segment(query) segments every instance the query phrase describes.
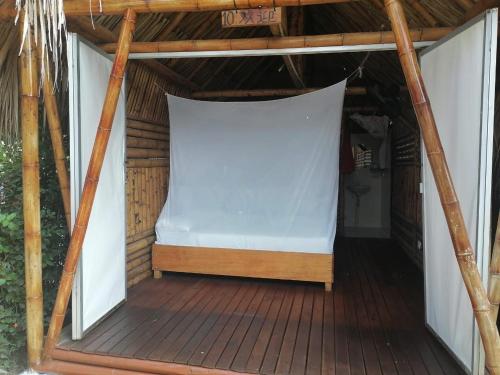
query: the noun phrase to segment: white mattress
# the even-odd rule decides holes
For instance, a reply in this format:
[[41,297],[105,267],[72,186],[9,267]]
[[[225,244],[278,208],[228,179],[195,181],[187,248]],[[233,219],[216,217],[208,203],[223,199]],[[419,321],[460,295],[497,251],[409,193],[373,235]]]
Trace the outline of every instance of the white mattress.
[[[283,229],[285,220],[280,223],[274,220],[273,225],[259,221],[259,216],[239,216],[233,218],[231,225],[226,224],[222,227],[215,214],[210,226],[205,225],[201,228],[197,228],[195,223],[189,223],[185,222],[182,228],[178,226],[174,227],[160,217],[156,225],[157,244],[170,245],[204,247],[262,250],[279,251],[289,251],[330,254],[333,252],[333,238],[322,235],[326,231],[314,226],[315,222],[311,220],[301,220],[301,224],[308,223],[312,225],[304,225],[300,228],[292,228],[279,234],[279,228]],[[204,223],[211,222],[207,218]]]

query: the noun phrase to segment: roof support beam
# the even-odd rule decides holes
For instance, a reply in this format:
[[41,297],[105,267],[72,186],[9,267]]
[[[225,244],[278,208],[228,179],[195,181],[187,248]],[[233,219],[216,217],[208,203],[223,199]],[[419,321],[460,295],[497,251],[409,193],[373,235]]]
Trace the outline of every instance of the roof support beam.
[[[298,6],[319,4],[340,3],[350,2],[355,0],[104,0],[93,2],[78,0],[64,0],[64,8],[66,16],[103,15],[121,15],[126,9],[130,9],[138,13],[159,13],[182,12],[192,12],[222,10],[233,9],[244,9],[264,7]],[[12,18],[15,13],[15,1],[11,0],[5,0],[0,7],[0,19]]]
[[[260,97],[280,97],[301,95],[323,89],[321,88],[304,88],[300,89],[266,89],[244,90],[228,90],[206,91],[193,91],[191,97],[195,99],[224,98]],[[368,90],[364,87],[346,87],[346,95],[351,96],[366,95]]]
[[[395,40],[393,32],[366,32],[362,33],[331,34],[308,36],[297,36],[264,38],[230,39],[196,40],[187,40],[156,42],[140,42],[132,43],[130,50],[131,54],[130,58],[169,58],[198,57],[267,55],[296,54],[346,52],[373,50],[386,50],[395,49]],[[423,42],[425,46],[447,35],[454,28],[425,28],[410,31],[410,35],[413,42]],[[99,45],[103,50],[109,53],[114,53],[116,49],[116,43],[110,43]]]
[[[302,73],[299,69],[297,63],[296,65],[291,55],[283,55],[283,60],[286,67],[289,73],[293,83],[295,87],[300,88],[304,88],[305,86]],[[287,12],[286,7],[282,7],[282,24],[270,25],[270,29],[273,36],[278,37],[284,37],[288,36],[288,25]]]
[[486,367],[491,375],[500,375],[500,337],[496,322],[493,318],[494,309],[490,302],[479,273],[473,248],[471,244],[460,205],[449,170],[432,109],[421,73],[417,57],[409,33],[407,21],[402,5],[399,0],[385,0],[386,9],[397,40],[398,53],[402,68],[408,87],[418,123],[420,127],[423,141],[439,195],[453,245],[456,257],[480,333],[486,356]]
[[[69,31],[76,32],[95,44],[102,43],[115,43],[118,39],[118,35],[101,25],[97,24],[92,25],[91,20],[81,17],[70,17],[68,20],[68,27]],[[153,60],[144,60],[140,62],[153,70],[167,80],[194,90],[199,89],[199,86],[160,62]]]

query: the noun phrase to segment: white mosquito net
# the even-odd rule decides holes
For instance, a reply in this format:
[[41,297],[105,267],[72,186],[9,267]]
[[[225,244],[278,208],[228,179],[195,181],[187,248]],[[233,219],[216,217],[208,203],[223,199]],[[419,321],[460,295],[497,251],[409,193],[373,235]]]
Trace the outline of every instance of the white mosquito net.
[[335,235],[338,197],[339,149],[342,110],[346,81],[305,95],[278,100],[255,102],[213,102],[189,100],[169,95],[170,131],[170,176],[168,197],[156,225],[157,243],[171,245],[321,253],[332,253]]

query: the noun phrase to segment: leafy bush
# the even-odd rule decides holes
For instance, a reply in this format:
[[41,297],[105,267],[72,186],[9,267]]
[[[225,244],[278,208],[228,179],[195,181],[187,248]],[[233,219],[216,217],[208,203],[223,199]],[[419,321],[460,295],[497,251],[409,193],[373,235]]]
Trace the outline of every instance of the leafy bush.
[[[25,365],[25,329],[26,325],[25,318],[24,259],[22,197],[22,159],[20,142],[8,143],[0,141],[0,370],[12,372]],[[40,172],[41,194],[42,251],[45,324],[49,320],[58,283],[68,239],[65,218],[47,129],[42,129],[40,139]]]

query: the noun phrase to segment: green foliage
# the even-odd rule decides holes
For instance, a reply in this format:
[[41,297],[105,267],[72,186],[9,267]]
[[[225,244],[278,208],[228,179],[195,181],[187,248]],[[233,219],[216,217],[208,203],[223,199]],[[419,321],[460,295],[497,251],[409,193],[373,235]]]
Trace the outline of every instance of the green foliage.
[[[22,200],[22,158],[20,142],[6,143],[0,141],[0,370],[13,371],[25,365],[25,310],[23,223]],[[52,153],[49,136],[46,129],[42,129],[40,138],[40,172],[41,194],[42,250],[44,301],[45,324],[47,324],[54,300],[68,238],[62,203]]]

